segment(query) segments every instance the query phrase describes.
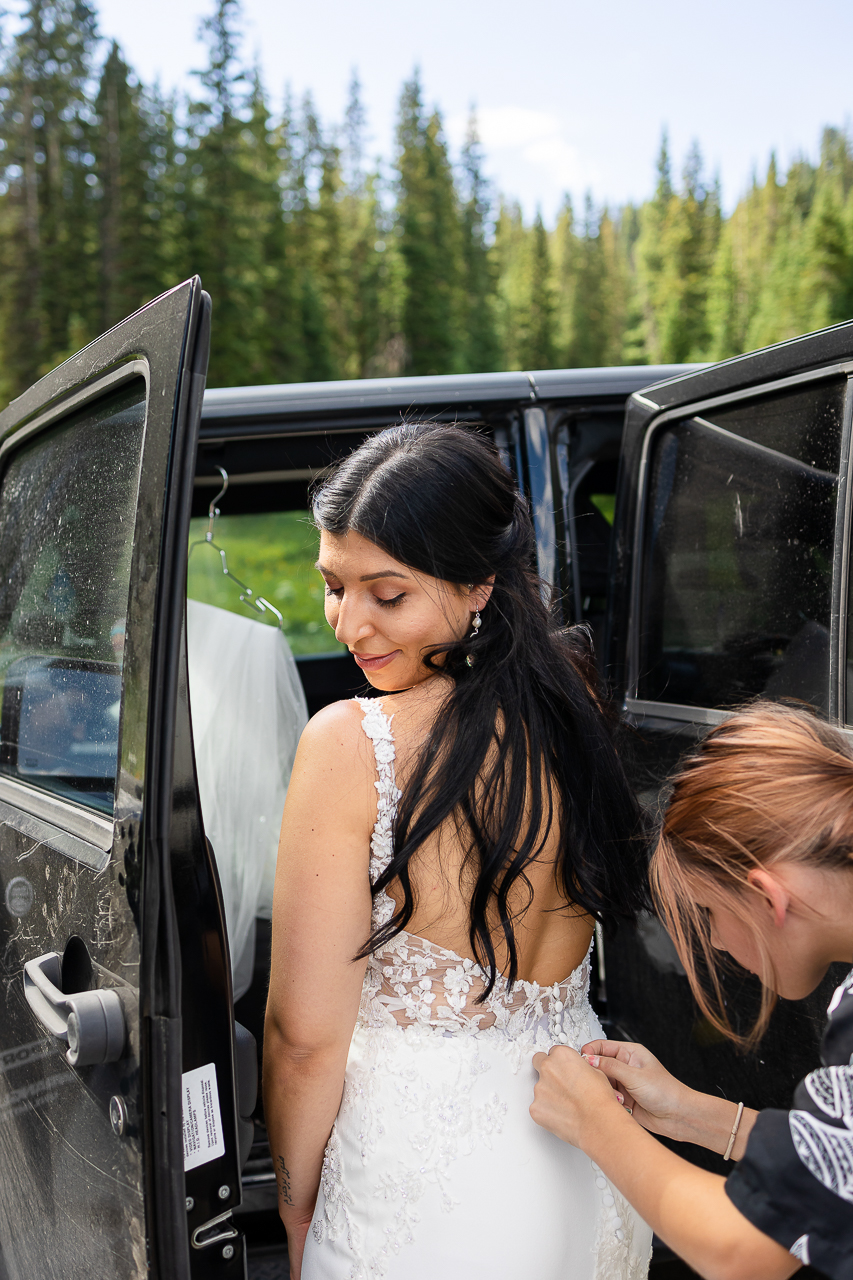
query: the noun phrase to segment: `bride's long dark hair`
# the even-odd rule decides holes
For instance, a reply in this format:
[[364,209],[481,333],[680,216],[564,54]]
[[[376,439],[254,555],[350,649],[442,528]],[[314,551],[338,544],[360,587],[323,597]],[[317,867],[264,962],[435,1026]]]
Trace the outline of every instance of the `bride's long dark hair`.
[[487,995],[498,975],[493,934],[502,935],[508,956],[507,980],[518,978],[514,926],[526,908],[510,905],[516,884],[533,898],[525,870],[541,854],[555,821],[560,831],[555,871],[564,896],[604,924],[633,916],[646,904],[646,864],[637,833],[637,809],[603,714],[585,632],[562,630],[543,600],[542,583],[535,571],[535,539],[528,509],[490,440],[470,430],[446,425],[408,423],[381,431],[348,456],[314,494],[313,511],[317,526],[336,536],[355,530],[409,568],[452,584],[486,583],[494,574],[494,585],[478,636],[431,648],[423,657],[424,665],[453,677],[454,685],[402,790],[391,862],[373,885],[374,896],[398,879],[404,900],[390,921],[372,932],[360,955],[365,957],[407,927],[415,907],[409,867],[420,846],[450,817],[467,847],[462,874],[470,885],[470,942],[473,954],[489,976]]

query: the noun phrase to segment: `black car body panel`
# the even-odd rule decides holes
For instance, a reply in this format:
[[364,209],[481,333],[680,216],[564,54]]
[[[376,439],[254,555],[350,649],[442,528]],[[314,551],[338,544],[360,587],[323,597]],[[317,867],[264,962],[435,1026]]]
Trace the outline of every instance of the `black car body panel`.
[[[644,389],[628,401],[616,506],[607,639],[608,672],[629,724],[625,750],[635,788],[654,818],[665,795],[665,779],[708,727],[724,718],[727,709],[755,696],[790,697],[814,706],[835,725],[847,724],[847,601],[850,547],[849,485],[853,324],[845,324]],[[842,972],[837,967],[807,1001],[778,1003],[769,1029],[755,1053],[739,1054],[699,1016],[671,943],[656,920],[647,917],[635,933],[624,933],[606,947],[608,1014],[622,1037],[644,1041],[679,1076],[695,1087],[756,1106],[789,1107],[794,1084],[819,1062],[818,1047],[829,997]],[[735,1025],[746,1027],[758,1008],[758,981],[735,969],[727,980],[728,1009]],[[722,1160],[691,1146],[681,1153],[722,1173]],[[730,615],[715,639],[708,624],[711,606]],[[661,456],[670,448],[671,492],[663,485]],[[737,590],[748,584],[753,600],[737,602]],[[703,635],[685,646],[682,636],[692,627]],[[692,505],[692,516],[677,511],[679,487],[683,506]],[[709,573],[720,575],[716,604]],[[707,441],[722,472],[713,474]],[[762,609],[771,626],[756,627]],[[694,556],[688,581],[687,542]]]
[[[0,524],[3,530],[0,639],[3,667],[16,666],[23,689],[0,732],[3,738],[0,945],[0,1270],[11,1278],[232,1274],[219,1249],[192,1265],[184,1172],[181,1074],[199,1051],[216,1063],[224,1157],[195,1171],[200,1208],[220,1214],[240,1201],[225,922],[216,915],[202,949],[175,909],[175,866],[204,848],[195,806],[192,823],[181,822],[180,787],[193,794],[192,762],[177,769],[175,743],[190,733],[186,695],[179,697],[185,553],[197,431],[207,362],[210,306],[197,279],[176,288],[100,338],[30,389],[0,415]],[[103,1046],[86,1039],[83,1011],[94,1002],[112,1008],[119,1032]],[[88,707],[107,677],[122,696],[112,708],[112,738]],[[181,1002],[181,980],[194,975],[194,1005]],[[229,1200],[223,1202],[215,1188],[229,1182]],[[45,662],[55,669],[46,694]]]

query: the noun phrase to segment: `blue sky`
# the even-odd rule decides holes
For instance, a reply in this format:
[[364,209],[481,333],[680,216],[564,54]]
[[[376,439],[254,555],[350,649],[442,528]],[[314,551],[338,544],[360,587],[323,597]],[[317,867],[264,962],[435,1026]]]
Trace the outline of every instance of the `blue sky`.
[[[730,208],[746,187],[755,166],[762,174],[774,147],[783,167],[800,151],[815,157],[822,125],[850,126],[853,115],[853,2],[842,0],[718,0],[712,5],[680,0],[521,0],[373,0],[358,4],[350,0],[244,0],[246,57],[259,60],[270,96],[278,106],[287,81],[298,96],[310,88],[326,125],[341,119],[352,68],[358,68],[368,115],[371,154],[391,155],[395,109],[402,81],[419,64],[428,103],[441,106],[452,147],[459,148],[470,104],[476,105],[490,175],[497,189],[520,199],[528,217],[539,204],[550,222],[566,189],[578,203],[590,187],[597,201],[641,200],[651,192],[662,127],[668,128],[676,173],[693,138],[698,139],[709,172],[720,171],[725,207]],[[164,87],[187,86],[189,70],[202,64],[205,54],[196,37],[200,17],[212,9],[214,0],[96,0],[103,35],[117,37],[129,62],[146,82],[158,77]]]

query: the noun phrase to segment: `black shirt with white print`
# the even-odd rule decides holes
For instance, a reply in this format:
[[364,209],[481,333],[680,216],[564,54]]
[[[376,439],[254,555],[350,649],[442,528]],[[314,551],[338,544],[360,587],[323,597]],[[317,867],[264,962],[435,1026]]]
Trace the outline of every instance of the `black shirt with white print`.
[[829,1006],[829,1019],[821,1045],[822,1067],[809,1074],[797,1087],[792,1111],[762,1110],[749,1137],[744,1156],[725,1184],[730,1199],[751,1223],[789,1250],[795,1258],[818,1269],[833,1280],[853,1280],[853,971],[837,990]]

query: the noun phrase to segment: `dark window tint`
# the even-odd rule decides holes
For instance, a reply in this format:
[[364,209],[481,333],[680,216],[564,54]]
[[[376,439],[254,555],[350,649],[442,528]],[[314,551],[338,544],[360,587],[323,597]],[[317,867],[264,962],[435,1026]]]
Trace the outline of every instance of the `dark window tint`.
[[3,682],[0,752],[0,771],[106,812],[112,812],[117,763],[122,664],[132,544],[145,413],[145,385],[140,378],[89,405],[33,439],[14,454],[0,483],[0,676]]
[[717,410],[667,426],[656,435],[651,452],[644,546],[638,697],[695,706],[728,706],[758,694],[797,697],[826,710],[828,697],[831,578],[844,382],[836,380]]
[[[844,720],[848,726],[853,725],[853,568],[848,573],[847,629],[846,640],[846,689],[844,707]],[[853,548],[848,544],[847,553],[849,558],[853,557]],[[853,384],[851,384],[851,393],[853,393]]]
[[721,428],[822,471],[837,473],[839,465],[843,403],[845,382],[838,379],[764,398],[744,401],[707,411],[701,417]]

